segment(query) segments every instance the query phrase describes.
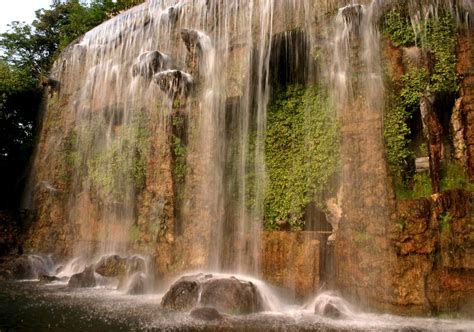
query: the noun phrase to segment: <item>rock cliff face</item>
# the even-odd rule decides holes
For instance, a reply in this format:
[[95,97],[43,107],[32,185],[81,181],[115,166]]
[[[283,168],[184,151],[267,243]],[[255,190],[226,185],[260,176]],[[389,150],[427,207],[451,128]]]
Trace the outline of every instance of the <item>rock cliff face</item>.
[[468,314],[473,312],[474,277],[473,216],[472,205],[473,193],[460,190],[451,190],[428,198],[400,201],[398,206],[399,214],[398,220],[391,225],[391,240],[397,251],[396,272],[393,278],[396,303],[402,313],[413,312],[419,313],[430,312],[440,313],[444,312],[463,311]]
[[452,125],[452,130],[455,148],[456,157],[462,162],[472,181],[474,178],[474,140],[473,136],[474,130],[474,74],[472,69],[474,64],[474,38],[473,34],[466,31],[461,31],[458,43],[457,56],[458,60],[457,65],[457,73],[461,79],[459,97],[453,110]]
[[[425,198],[398,201],[394,192],[392,175],[388,167],[384,135],[386,107],[395,88],[387,83],[386,72],[395,82],[408,72],[407,61],[419,60],[417,49],[392,45],[378,30],[382,14],[397,5],[397,1],[365,1],[358,6],[349,1],[299,0],[259,1],[215,1],[148,1],[94,29],[68,48],[57,61],[50,76],[59,83],[50,92],[34,160],[28,197],[35,215],[24,244],[29,251],[53,253],[61,257],[138,253],[152,258],[156,283],[168,281],[188,270],[210,269],[255,274],[299,299],[310,297],[323,286],[339,289],[349,300],[371,307],[405,313],[417,313],[472,310],[468,300],[473,296],[473,192],[455,189]],[[339,123],[341,142],[341,166],[327,188],[309,202],[324,220],[317,226],[293,227],[294,212],[268,230],[261,231],[266,217],[264,207],[268,179],[265,172],[265,139],[268,105],[278,90],[295,83],[324,86],[329,91],[333,112]],[[473,34],[466,29],[459,32],[456,69],[461,79],[451,122],[453,154],[472,178],[474,166],[473,123]],[[331,201],[340,211],[337,224],[325,203]],[[337,231],[335,244],[327,245],[327,237],[331,230],[328,219]],[[275,61],[275,56],[282,56],[286,61]],[[429,60],[419,66],[430,67]]]

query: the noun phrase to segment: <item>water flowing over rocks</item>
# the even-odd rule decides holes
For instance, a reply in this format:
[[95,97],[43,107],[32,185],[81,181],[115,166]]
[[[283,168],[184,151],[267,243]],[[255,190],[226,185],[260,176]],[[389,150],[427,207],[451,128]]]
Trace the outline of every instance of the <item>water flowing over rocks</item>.
[[318,295],[315,299],[312,304],[315,313],[324,317],[328,317],[334,319],[347,318],[354,315],[353,309],[351,307],[349,303],[340,297],[330,292],[326,292]]
[[147,52],[140,55],[137,60],[132,67],[132,72],[133,76],[142,75],[145,79],[149,80],[157,73],[164,70],[171,68],[171,61],[170,57],[156,50]]
[[47,275],[50,273],[53,266],[53,263],[50,257],[41,255],[23,255],[13,260],[12,268],[12,275],[14,279],[36,279],[43,275]]
[[144,294],[148,292],[148,287],[149,283],[145,274],[140,272],[136,272],[128,278],[128,280],[125,286],[126,293],[128,294],[135,295]]
[[200,291],[200,283],[196,276],[188,276],[181,278],[173,284],[164,296],[161,305],[165,308],[169,308],[175,310],[187,310],[193,308],[197,303]]
[[187,310],[198,305],[214,308],[220,312],[236,315],[253,313],[261,311],[264,309],[263,299],[258,289],[252,282],[243,280],[233,277],[224,277],[199,274],[201,275],[189,276],[183,277],[173,284],[163,298],[162,303],[162,307],[178,310]]
[[[93,287],[108,278],[118,283],[119,291],[138,295],[185,271],[226,271],[259,276],[297,302],[313,296],[323,287],[340,289],[342,296],[361,306],[406,313],[435,314],[445,311],[470,311],[473,294],[472,219],[472,194],[466,191],[449,191],[421,199],[397,200],[392,175],[389,171],[383,133],[388,100],[392,98],[390,80],[404,76],[410,64],[431,70],[433,60],[420,46],[396,47],[379,30],[380,17],[402,3],[398,1],[376,1],[270,0],[261,1],[181,0],[149,0],[115,17],[87,33],[64,51],[42,83],[50,90],[31,174],[27,203],[35,215],[24,236],[26,252],[50,252],[60,257],[98,257],[107,253],[122,253],[102,256],[92,267],[87,259],[72,261],[56,274],[20,255],[16,268],[7,272],[21,278],[71,277],[70,287]],[[328,94],[328,103],[341,135],[340,164],[326,187],[316,194],[307,191],[300,198],[304,210],[314,205],[320,208],[318,227],[306,228],[303,211],[290,211],[279,221],[266,216],[268,180],[267,143],[269,104],[281,89],[298,86],[300,91],[313,84]],[[253,281],[221,275],[196,275],[181,278],[173,284],[161,301],[164,308],[182,311],[194,309],[193,317],[205,320],[220,320],[220,314],[246,314],[268,310],[268,301]],[[438,111],[452,110],[453,155],[473,180],[474,158],[472,68],[472,32],[463,28],[458,37],[458,63],[456,69],[460,82],[455,104]],[[430,16],[447,7],[459,20],[473,9],[469,1],[429,1],[423,4],[411,1],[408,15],[413,27],[422,14]],[[328,296],[310,309],[324,317],[343,318],[351,315],[336,297]],[[125,256],[135,252],[151,258],[151,264],[138,256]],[[387,80],[385,62],[393,63]],[[445,132],[435,142],[450,141]],[[437,151],[436,167],[441,166],[441,151]],[[8,247],[17,239],[4,239]],[[305,141],[304,149],[315,143]]]
[[86,267],[84,271],[76,274],[72,275],[68,282],[68,287],[72,288],[76,288],[95,287],[96,285],[96,279],[94,273],[94,267],[95,266],[91,265],[87,267]]
[[125,275],[127,270],[127,259],[123,258],[118,255],[112,255],[106,256],[101,257],[99,261],[95,264],[95,272],[96,272],[105,277],[115,277]]
[[153,78],[154,82],[159,85],[160,89],[167,94],[169,98],[173,100],[178,97],[186,97],[190,94],[192,87],[193,81],[191,75],[181,71],[177,70],[168,70],[157,73]]

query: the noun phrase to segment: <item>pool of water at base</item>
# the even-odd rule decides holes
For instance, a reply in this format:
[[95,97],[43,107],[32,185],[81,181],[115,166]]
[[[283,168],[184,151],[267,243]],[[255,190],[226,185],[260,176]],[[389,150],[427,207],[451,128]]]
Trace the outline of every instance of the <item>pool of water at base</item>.
[[308,310],[289,308],[284,312],[269,312],[240,316],[225,316],[223,320],[207,322],[192,318],[188,312],[178,312],[162,309],[160,305],[162,294],[153,294],[137,296],[127,295],[114,290],[102,287],[79,289],[72,289],[60,284],[43,284],[36,281],[24,281],[20,282],[0,282],[0,332],[15,331],[174,331],[342,331],[474,331],[474,321],[424,318],[411,318],[388,315],[362,314],[349,318],[336,320],[319,316]]

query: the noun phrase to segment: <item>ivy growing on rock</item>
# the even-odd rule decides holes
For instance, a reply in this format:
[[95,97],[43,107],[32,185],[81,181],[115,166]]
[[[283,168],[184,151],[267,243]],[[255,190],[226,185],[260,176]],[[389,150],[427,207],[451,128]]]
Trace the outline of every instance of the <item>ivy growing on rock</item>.
[[418,111],[420,98],[424,90],[428,75],[427,70],[411,68],[406,74],[402,76],[399,83],[401,86],[399,93],[392,96],[391,106],[385,116],[384,127],[384,134],[386,150],[386,156],[392,172],[396,177],[400,178],[407,168],[409,161],[414,155],[410,148],[410,136],[411,132],[408,123],[414,112]]
[[390,40],[396,47],[407,47],[416,46],[420,48],[423,56],[430,59],[431,65],[419,66],[409,63],[406,73],[395,83],[392,95],[389,101],[389,107],[385,115],[384,128],[387,161],[399,187],[403,187],[403,183],[414,182],[415,178],[411,177],[408,165],[415,156],[413,152],[410,139],[411,135],[410,129],[408,124],[414,113],[419,111],[420,99],[422,95],[428,91],[436,95],[447,95],[455,93],[458,88],[458,78],[456,72],[456,58],[455,51],[457,35],[455,21],[449,12],[440,10],[436,17],[430,17],[415,24],[409,19],[407,7],[402,6],[385,14],[382,21],[382,29],[384,36]]
[[278,92],[268,109],[267,129],[265,143],[265,156],[268,178],[268,183],[265,198],[265,223],[268,228],[273,228],[279,220],[286,221],[295,229],[303,227],[303,216],[305,208],[317,194],[323,193],[326,189],[331,178],[339,167],[339,153],[340,143],[339,126],[330,106],[326,93],[316,86],[305,88],[301,86],[290,86],[285,90]]
[[144,116],[137,114],[129,125],[123,125],[119,134],[115,137],[106,145],[104,149],[98,150],[87,162],[87,167],[90,181],[92,186],[102,199],[112,199],[120,201],[124,198],[123,193],[129,188],[139,191],[143,189],[145,185],[147,166],[147,162],[146,158],[148,149],[148,140],[149,134],[144,121]]
[[383,34],[391,40],[395,46],[399,47],[404,46],[411,46],[416,44],[416,37],[412,26],[410,20],[407,15],[403,15],[400,11],[393,9],[386,14],[383,22],[382,29]]

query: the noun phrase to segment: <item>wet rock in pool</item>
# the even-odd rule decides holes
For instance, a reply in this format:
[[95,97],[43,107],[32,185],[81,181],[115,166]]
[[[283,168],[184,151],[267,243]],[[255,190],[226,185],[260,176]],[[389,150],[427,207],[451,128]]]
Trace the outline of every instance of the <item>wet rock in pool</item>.
[[102,276],[107,277],[121,277],[132,274],[138,272],[146,272],[146,264],[143,258],[138,256],[122,257],[118,255],[109,255],[107,256],[103,256],[95,265],[95,271]]
[[126,273],[126,259],[121,257],[118,255],[111,255],[107,256],[103,256],[95,266],[95,271],[99,274],[105,277],[117,277]]
[[38,276],[44,274],[48,274],[48,270],[52,263],[48,257],[44,257],[39,255],[23,255],[14,260],[12,267],[12,274],[15,279],[31,279],[38,278]]
[[336,319],[344,317],[343,316],[343,314],[334,304],[330,303],[329,303],[324,307],[323,312],[323,316]]
[[146,263],[144,259],[142,257],[138,256],[131,256],[127,258],[126,263],[127,274],[132,274],[138,272],[146,272]]
[[201,304],[214,307],[220,311],[231,314],[247,314],[262,311],[263,309],[263,301],[259,292],[255,285],[251,282],[240,280],[231,276],[230,278],[224,278],[214,279],[207,281],[202,285]]
[[147,283],[147,279],[145,274],[138,272],[134,274],[133,274],[129,280],[128,283],[126,291],[127,294],[135,295],[144,294],[146,293]]
[[316,314],[326,317],[334,319],[338,319],[347,317],[353,314],[353,310],[348,302],[342,298],[330,292],[326,292],[317,296],[314,303],[314,310]]
[[165,308],[177,310],[187,310],[193,308],[197,303],[199,295],[200,288],[200,284],[198,280],[195,276],[189,276],[181,278],[173,284],[163,298],[161,304]]
[[238,279],[234,277],[215,277],[211,275],[200,275],[190,276],[183,277],[173,284],[162,300],[162,307],[178,310],[187,310],[192,308],[199,304],[205,307],[211,307],[221,312],[229,314],[246,314],[263,311],[263,300],[256,286],[250,282]]
[[190,314],[192,318],[203,320],[205,321],[218,320],[222,319],[223,317],[219,312],[219,311],[214,308],[210,307],[200,307],[192,310]]
[[48,275],[46,274],[42,274],[44,275],[40,275],[39,278],[40,282],[44,282],[47,283],[55,281],[57,281],[61,280],[61,279],[55,276]]
[[17,279],[30,279],[34,277],[34,271],[27,256],[22,256],[18,258],[13,262],[12,273],[14,278]]
[[88,267],[86,267],[86,268],[83,272],[75,274],[71,277],[68,283],[68,287],[75,288],[95,287],[96,285],[96,280],[94,274],[94,266],[92,265]]

